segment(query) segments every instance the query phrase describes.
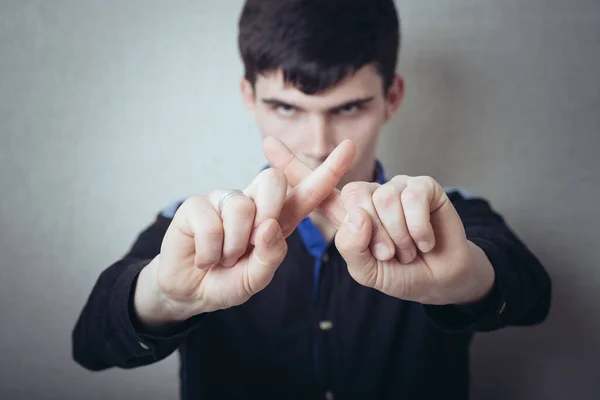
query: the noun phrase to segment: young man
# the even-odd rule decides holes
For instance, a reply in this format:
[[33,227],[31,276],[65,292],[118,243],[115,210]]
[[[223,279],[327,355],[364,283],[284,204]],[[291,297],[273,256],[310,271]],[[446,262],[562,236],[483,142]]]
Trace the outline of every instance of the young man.
[[264,151],[271,164],[243,191],[217,190],[205,196],[194,196],[161,215],[140,235],[128,254],[101,274],[73,332],[74,359],[92,371],[114,367],[131,368],[157,362],[179,349],[181,357],[182,399],[419,399],[468,398],[468,350],[473,333],[514,325],[531,325],[545,320],[550,304],[550,280],[543,267],[484,200],[452,191],[447,194],[433,178],[396,176],[388,181],[374,155],[380,128],[394,113],[402,100],[403,80],[395,73],[399,36],[398,17],[392,0],[247,0],[239,24],[239,44],[246,72],[241,84],[242,94],[264,137]]

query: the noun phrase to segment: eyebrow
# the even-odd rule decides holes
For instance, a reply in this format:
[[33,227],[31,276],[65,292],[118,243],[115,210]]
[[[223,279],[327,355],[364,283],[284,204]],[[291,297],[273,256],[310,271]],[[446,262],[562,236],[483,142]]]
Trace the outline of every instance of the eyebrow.
[[[355,106],[360,106],[371,102],[374,98],[372,95],[371,97],[359,98],[351,100],[335,106],[331,107],[326,110],[328,112],[335,112],[340,110],[344,108]],[[263,98],[262,101],[265,104],[273,106],[281,106],[293,108],[300,111],[305,111],[302,107],[276,98]]]

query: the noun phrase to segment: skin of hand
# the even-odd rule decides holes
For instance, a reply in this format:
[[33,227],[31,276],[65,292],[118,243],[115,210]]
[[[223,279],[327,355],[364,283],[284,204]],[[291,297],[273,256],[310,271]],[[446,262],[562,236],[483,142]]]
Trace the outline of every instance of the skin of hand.
[[286,175],[276,169],[270,168],[261,172],[241,195],[231,197],[219,211],[218,202],[226,190],[217,190],[208,195],[191,197],[180,206],[167,230],[161,246],[160,254],[140,271],[134,294],[134,308],[139,321],[149,329],[158,330],[196,315],[242,304],[253,295],[266,287],[287,253],[286,237],[292,233],[298,224],[319,205],[329,204],[328,209],[336,215],[345,215],[336,186],[352,163],[356,149],[352,141],[346,140],[335,149],[323,164],[294,183],[294,188],[289,188]]
[[[336,190],[318,207],[329,223],[337,229],[335,244],[347,263],[349,272],[358,283],[398,298],[428,304],[470,304],[483,298],[491,291],[495,278],[493,267],[483,251],[467,239],[462,221],[444,190],[433,178],[424,176],[414,177],[399,175],[382,185],[370,182],[350,182],[340,191]],[[289,184],[294,187],[311,174],[312,170],[300,160],[278,139],[267,137],[263,143],[263,150],[272,167],[283,172]]]

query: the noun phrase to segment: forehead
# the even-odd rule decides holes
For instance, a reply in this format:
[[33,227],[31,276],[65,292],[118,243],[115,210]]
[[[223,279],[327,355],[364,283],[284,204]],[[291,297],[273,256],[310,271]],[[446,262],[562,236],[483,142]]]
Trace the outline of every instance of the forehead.
[[260,99],[275,99],[293,104],[307,109],[314,110],[326,109],[332,106],[342,104],[346,102],[362,98],[375,97],[382,96],[382,87],[383,83],[381,77],[373,65],[367,65],[360,69],[355,73],[347,77],[335,86],[323,92],[311,95],[307,95],[291,85],[286,85],[283,79],[283,74],[281,70],[267,74],[258,76],[255,86],[256,96]]

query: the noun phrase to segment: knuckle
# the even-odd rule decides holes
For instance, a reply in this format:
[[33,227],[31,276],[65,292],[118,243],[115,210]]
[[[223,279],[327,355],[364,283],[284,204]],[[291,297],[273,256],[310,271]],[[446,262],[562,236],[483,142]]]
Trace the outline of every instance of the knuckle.
[[247,246],[238,245],[238,246],[223,251],[224,254],[223,259],[223,265],[232,266],[237,263],[237,262],[241,256],[245,253],[246,249]]
[[351,182],[344,186],[341,193],[342,199],[346,200],[346,199],[354,197],[363,195],[369,193],[368,187],[366,182]]
[[413,245],[413,241],[412,237],[408,234],[407,233],[405,234],[401,234],[396,237],[394,241],[398,247],[405,249],[411,248]]
[[[226,191],[222,189],[218,189],[210,192],[206,197],[208,199],[219,199],[225,192]],[[190,199],[192,199],[196,198],[200,199],[204,197],[205,196],[195,196]]]
[[277,169],[273,168],[267,168],[260,173],[260,177],[261,183],[276,184],[287,184],[287,180],[285,174],[281,171]]
[[406,175],[396,175],[388,182],[400,187],[404,187],[408,184],[407,183],[411,178],[410,176]]
[[257,186],[257,190],[260,191],[268,190],[269,188],[280,187],[287,187],[287,179],[284,173],[278,169],[272,168],[267,168],[260,173],[255,181]]
[[221,240],[224,235],[224,229],[222,223],[218,223],[214,223],[204,224],[201,228],[200,234],[205,237],[209,239]]
[[271,264],[276,263],[276,264],[280,264],[283,260],[287,254],[288,248],[287,243],[284,239],[281,246],[277,246],[277,248],[273,250],[272,260],[273,260]]
[[336,246],[340,252],[341,253],[343,254],[344,253],[348,250],[347,241],[343,239],[342,235],[339,235],[339,234],[335,236],[334,241]]
[[410,179],[409,179],[408,183],[410,186],[431,190],[435,188],[436,182],[431,176],[417,176],[419,177],[414,177]]
[[259,256],[257,253],[257,259],[262,266],[266,267],[273,266],[274,264],[278,264],[282,262],[285,257],[287,253],[288,248],[286,240],[281,240],[280,244],[276,246],[271,247],[265,252]]
[[203,196],[192,196],[190,197],[189,197],[182,203],[181,208],[193,209],[197,209],[201,207],[205,207],[207,203],[205,197]]
[[390,185],[384,184],[375,190],[373,194],[373,201],[376,205],[381,206],[386,208],[392,206],[396,202],[400,200],[400,195],[396,189]]
[[417,203],[421,201],[425,198],[424,194],[419,190],[416,188],[407,188],[407,189],[403,191],[400,197],[402,202],[411,204],[413,203]]
[[225,203],[221,212],[223,220],[229,220],[253,218],[256,210],[256,206],[253,200],[247,197],[243,196],[235,196]]
[[418,226],[411,227],[411,237],[418,241],[423,239],[427,239],[429,235],[429,231],[426,227],[422,225],[418,225]]
[[316,202],[322,200],[324,196],[318,191],[313,187],[309,186],[306,186],[305,189],[306,194],[309,200]]
[[232,204],[232,208],[237,215],[242,216],[249,216],[255,212],[256,208],[255,202],[251,198],[244,196],[237,196],[231,199]]

